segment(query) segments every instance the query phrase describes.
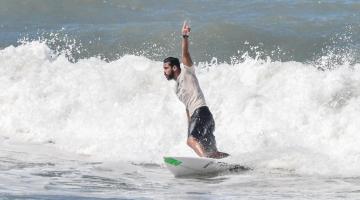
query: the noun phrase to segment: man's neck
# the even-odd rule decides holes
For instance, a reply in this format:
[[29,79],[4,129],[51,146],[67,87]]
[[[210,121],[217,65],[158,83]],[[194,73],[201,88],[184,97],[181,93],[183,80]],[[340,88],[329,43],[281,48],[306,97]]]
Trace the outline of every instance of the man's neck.
[[178,78],[178,77],[181,73],[181,69],[177,70],[179,71],[176,71],[174,75],[176,81]]

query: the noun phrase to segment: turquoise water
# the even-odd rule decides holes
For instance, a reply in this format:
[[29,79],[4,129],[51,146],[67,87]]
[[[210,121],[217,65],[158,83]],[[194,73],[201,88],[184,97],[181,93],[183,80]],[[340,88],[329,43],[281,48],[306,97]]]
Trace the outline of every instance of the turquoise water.
[[2,182],[0,186],[1,199],[91,199],[240,199],[357,199],[359,195],[359,179],[355,177],[337,177],[313,175],[298,175],[288,171],[279,169],[270,171],[250,171],[234,173],[226,173],[216,176],[207,176],[192,178],[174,178],[163,165],[153,164],[136,164],[119,161],[95,162],[87,157],[81,156],[67,155],[47,148],[22,145],[20,148],[31,149],[32,153],[19,152],[19,144],[16,148],[3,144],[0,152],[1,158],[1,174]]
[[[219,2],[214,0],[188,1],[158,1],[154,0],[92,1],[83,0],[71,1],[59,1],[33,0],[26,1],[16,0],[2,0],[0,8],[0,47],[16,44],[18,40],[25,37],[35,41],[39,38],[51,40],[53,49],[70,49],[69,42],[81,45],[80,50],[71,49],[72,55],[76,58],[99,56],[107,59],[114,60],[125,54],[144,55],[152,59],[160,60],[169,55],[179,56],[179,30],[184,20],[189,20],[193,28],[192,41],[192,52],[197,61],[209,61],[214,56],[220,61],[230,62],[232,57],[242,55],[247,51],[254,57],[258,54],[265,58],[269,56],[274,60],[308,62],[313,62],[332,53],[340,55],[355,63],[359,58],[359,37],[360,5],[358,1],[302,1],[282,0],[269,2],[265,1],[223,1]],[[334,58],[332,62],[340,61]]]

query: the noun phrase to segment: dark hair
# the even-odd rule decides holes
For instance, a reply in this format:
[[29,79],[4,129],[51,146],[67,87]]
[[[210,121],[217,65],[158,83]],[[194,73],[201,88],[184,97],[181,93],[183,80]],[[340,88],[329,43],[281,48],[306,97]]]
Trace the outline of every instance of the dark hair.
[[163,60],[165,61],[162,62],[166,63],[170,63],[169,64],[171,67],[176,66],[178,68],[180,68],[180,63],[178,58],[173,57],[169,57]]

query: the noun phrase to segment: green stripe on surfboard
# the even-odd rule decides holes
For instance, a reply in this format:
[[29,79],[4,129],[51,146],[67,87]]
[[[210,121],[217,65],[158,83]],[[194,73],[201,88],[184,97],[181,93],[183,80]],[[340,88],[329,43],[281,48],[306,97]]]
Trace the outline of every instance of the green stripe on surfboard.
[[164,159],[165,163],[166,163],[176,166],[180,165],[182,162],[171,157],[164,157]]

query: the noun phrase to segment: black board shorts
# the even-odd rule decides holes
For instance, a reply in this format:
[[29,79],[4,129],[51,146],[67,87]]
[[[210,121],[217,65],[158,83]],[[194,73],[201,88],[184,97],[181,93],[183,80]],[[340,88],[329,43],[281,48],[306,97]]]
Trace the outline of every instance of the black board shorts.
[[213,133],[215,129],[215,123],[212,115],[208,107],[207,106],[203,106],[198,108],[197,108],[192,115],[191,118],[189,125],[188,132],[188,137],[192,136],[193,137],[199,141],[203,146],[206,153],[217,152],[215,136],[214,137]]

